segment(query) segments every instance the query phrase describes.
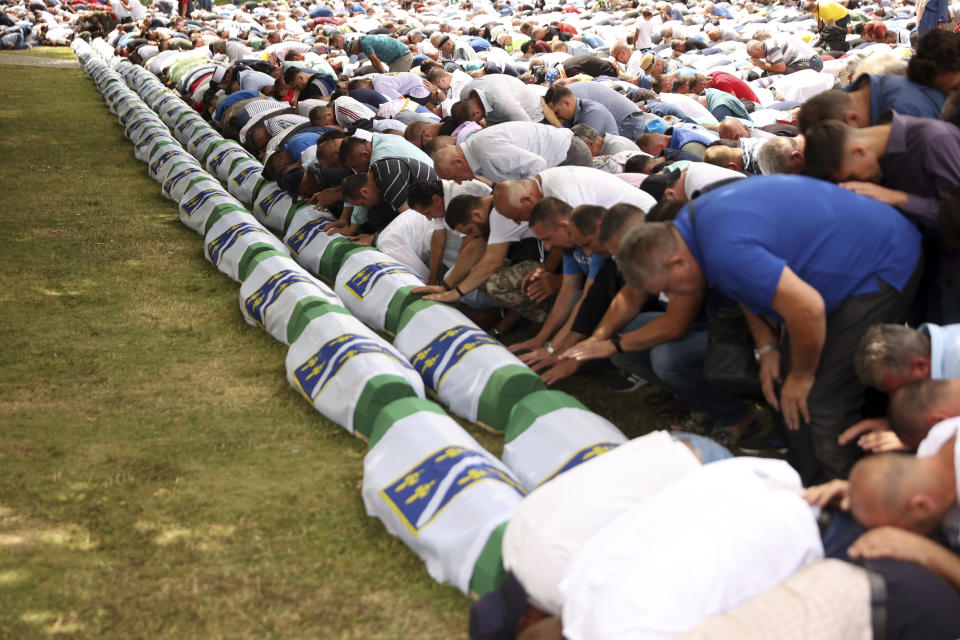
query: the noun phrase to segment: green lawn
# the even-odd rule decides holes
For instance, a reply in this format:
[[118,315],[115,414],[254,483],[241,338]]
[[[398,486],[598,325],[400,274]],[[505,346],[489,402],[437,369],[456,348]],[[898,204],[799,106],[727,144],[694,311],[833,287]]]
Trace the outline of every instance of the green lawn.
[[[201,238],[178,221],[176,204],[163,199],[90,81],[80,71],[3,66],[5,96],[0,105],[0,181],[7,189],[0,203],[0,302],[8,317],[0,331],[0,638],[242,638],[447,639],[465,636],[469,599],[429,578],[420,560],[364,512],[359,489],[365,445],[322,417],[288,386],[284,372],[285,347],[244,322],[237,305],[238,287],[203,259]],[[605,393],[582,377],[561,384],[635,436],[654,424],[637,399]],[[498,454],[502,441],[471,427],[483,444]],[[60,56],[68,48],[23,53]]]
[[70,47],[50,47],[44,46],[42,47],[34,47],[30,49],[16,50],[6,50],[1,53],[5,54],[9,54],[65,60],[77,60]]

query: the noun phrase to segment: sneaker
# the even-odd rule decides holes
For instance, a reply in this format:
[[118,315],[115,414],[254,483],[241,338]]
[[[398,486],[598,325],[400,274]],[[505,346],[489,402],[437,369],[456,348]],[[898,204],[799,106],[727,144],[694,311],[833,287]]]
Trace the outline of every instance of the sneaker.
[[635,391],[648,384],[648,381],[635,374],[625,374],[612,379],[606,384],[605,389],[611,392],[623,393]]
[[785,455],[787,452],[787,445],[785,441],[774,432],[763,432],[758,430],[756,433],[748,433],[741,437],[738,442],[733,443],[741,452],[752,455],[766,454],[767,455],[774,454]]

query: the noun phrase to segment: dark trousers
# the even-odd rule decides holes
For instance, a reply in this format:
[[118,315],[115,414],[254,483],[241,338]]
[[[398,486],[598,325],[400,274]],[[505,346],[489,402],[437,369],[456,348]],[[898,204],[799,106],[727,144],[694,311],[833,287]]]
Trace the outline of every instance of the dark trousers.
[[[901,293],[881,280],[878,292],[849,298],[827,317],[826,336],[814,383],[807,400],[810,422],[799,429],[786,431],[789,446],[788,459],[801,475],[805,487],[835,478],[845,478],[862,453],[855,443],[845,446],[838,445],[837,438],[843,431],[861,419],[864,405],[865,389],[855,373],[852,360],[862,337],[871,326],[880,323],[893,323],[903,321],[917,288],[922,268],[921,263]],[[789,335],[783,348],[782,373],[784,380],[790,368]]]

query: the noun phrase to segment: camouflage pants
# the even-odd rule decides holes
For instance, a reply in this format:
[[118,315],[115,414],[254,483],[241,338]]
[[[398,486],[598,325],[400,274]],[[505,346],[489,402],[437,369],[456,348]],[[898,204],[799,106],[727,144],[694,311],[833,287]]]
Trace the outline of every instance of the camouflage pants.
[[543,323],[552,307],[552,299],[542,302],[535,302],[521,293],[520,286],[524,277],[542,265],[531,259],[501,269],[486,280],[482,289],[489,295],[509,308],[514,309],[527,319],[537,323]]

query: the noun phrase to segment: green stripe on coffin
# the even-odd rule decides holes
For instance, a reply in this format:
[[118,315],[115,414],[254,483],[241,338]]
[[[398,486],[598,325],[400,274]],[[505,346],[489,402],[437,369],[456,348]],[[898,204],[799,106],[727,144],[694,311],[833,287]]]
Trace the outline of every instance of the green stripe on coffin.
[[311,203],[304,201],[300,201],[294,203],[289,210],[284,221],[283,228],[284,236],[287,233],[297,213],[306,208],[312,207]]
[[445,411],[437,404],[427,399],[416,397],[410,397],[397,400],[384,407],[375,419],[368,445],[368,449],[373,448],[394,423],[401,419],[422,411],[427,411],[446,416]]
[[476,561],[470,583],[470,591],[481,596],[499,587],[506,575],[502,560],[502,541],[508,522],[504,522],[493,530]]
[[395,333],[400,333],[414,316],[421,311],[432,306],[443,304],[421,298],[407,305],[404,309],[399,322],[395,330]]
[[391,333],[396,334],[399,329],[404,312],[412,305],[423,300],[422,296],[412,293],[413,289],[418,288],[413,285],[399,288],[393,296],[388,306],[384,321],[384,326],[387,331]]
[[505,444],[512,441],[523,433],[539,418],[553,411],[564,408],[574,408],[589,411],[586,406],[572,396],[563,392],[554,390],[542,390],[527,395],[514,405],[509,415],[509,425],[505,434]]
[[235,211],[247,211],[243,207],[239,207],[235,205],[227,204],[223,204],[214,208],[213,210],[207,219],[204,230],[204,235],[209,232],[212,227],[220,218],[229,213]]
[[328,313],[341,313],[349,315],[348,311],[344,308],[331,303],[327,300],[316,297],[308,297],[298,302],[295,307],[288,322],[287,332],[288,344],[291,344],[298,339],[308,324],[314,319]]
[[418,398],[417,393],[407,380],[399,376],[393,375],[378,375],[368,381],[357,403],[353,418],[354,433],[369,439],[372,433],[377,417],[388,404],[403,398]]
[[520,365],[507,365],[499,369],[492,374],[478,402],[477,421],[498,431],[505,431],[509,422],[510,412],[515,404],[532,393],[546,389],[545,385],[540,377],[528,367]]
[[264,243],[254,243],[247,248],[240,260],[238,266],[238,278],[242,282],[246,279],[256,266],[259,263],[269,257],[276,256],[281,256],[290,257],[285,252],[279,251],[272,245]]
[[348,254],[352,251],[358,249],[367,249],[369,248],[359,246],[345,238],[336,238],[328,245],[321,258],[320,265],[320,275],[332,283],[335,279],[337,274]]

